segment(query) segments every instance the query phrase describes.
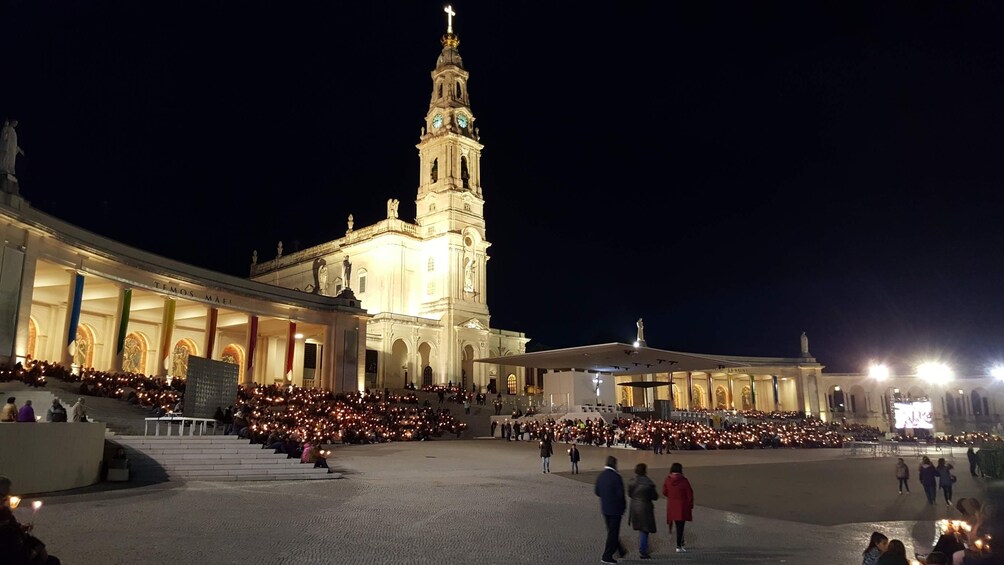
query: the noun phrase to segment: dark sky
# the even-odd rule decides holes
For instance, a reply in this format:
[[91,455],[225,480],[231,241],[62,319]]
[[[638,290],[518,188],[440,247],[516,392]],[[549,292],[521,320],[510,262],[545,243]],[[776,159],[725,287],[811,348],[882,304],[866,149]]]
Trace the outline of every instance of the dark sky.
[[[1004,357],[1004,198],[1004,5],[994,2],[477,2],[458,0],[455,24],[484,148],[482,167],[490,253],[488,293],[493,326],[525,331],[536,343],[559,347],[633,338],[636,318],[644,317],[649,345],[686,351],[773,356],[797,355],[800,332],[808,332],[812,352],[832,371],[860,371],[874,357],[905,365],[937,355],[971,374]],[[19,119],[20,144],[28,154],[17,163],[23,194],[39,209],[147,251],[245,277],[253,248],[270,260],[280,239],[288,252],[340,237],[350,211],[360,227],[384,218],[386,198],[400,198],[402,218],[413,220],[418,176],[417,142],[431,92],[430,77],[445,29],[444,3],[417,0],[340,2],[84,1],[0,0],[0,113]]]

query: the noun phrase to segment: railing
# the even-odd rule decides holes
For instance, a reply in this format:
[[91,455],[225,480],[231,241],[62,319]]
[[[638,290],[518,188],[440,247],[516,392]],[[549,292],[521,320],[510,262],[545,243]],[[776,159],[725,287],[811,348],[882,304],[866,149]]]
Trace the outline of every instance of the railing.
[[194,436],[197,428],[199,429],[199,435],[205,435],[208,424],[212,424],[215,432],[217,424],[216,420],[207,418],[194,418],[179,416],[164,416],[162,417],[145,418],[144,431],[144,435],[149,435],[149,425],[151,421],[155,422],[155,436],[160,436],[160,426],[161,422],[166,423],[166,435],[171,436],[172,424],[179,423],[178,436],[184,436],[186,422],[190,424],[189,436]]
[[866,456],[879,457],[896,456],[919,457],[927,455],[954,460],[955,448],[963,450],[967,448],[957,446],[921,443],[886,441],[878,442],[854,441],[844,443],[843,447],[846,455],[855,456]]

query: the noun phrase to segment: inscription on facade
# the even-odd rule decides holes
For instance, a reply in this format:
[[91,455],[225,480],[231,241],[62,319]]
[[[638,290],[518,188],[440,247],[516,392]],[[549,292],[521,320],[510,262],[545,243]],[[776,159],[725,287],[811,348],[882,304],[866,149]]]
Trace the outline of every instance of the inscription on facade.
[[181,286],[176,283],[169,282],[167,283],[154,280],[153,285],[155,289],[178,296],[211,303],[226,306],[233,306],[233,299],[224,297],[217,294],[195,291]]

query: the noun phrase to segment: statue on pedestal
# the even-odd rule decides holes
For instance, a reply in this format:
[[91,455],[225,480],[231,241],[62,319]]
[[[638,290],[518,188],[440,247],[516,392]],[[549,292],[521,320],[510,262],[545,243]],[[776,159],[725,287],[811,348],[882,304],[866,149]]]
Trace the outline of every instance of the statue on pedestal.
[[283,245],[282,241],[279,241],[277,247],[277,259],[281,258],[282,256],[283,249]]
[[15,163],[17,155],[24,155],[24,151],[18,146],[17,139],[17,134],[15,128],[18,124],[18,120],[5,120],[0,135],[0,173],[15,176]]
[[353,231],[354,225],[354,216],[350,213],[347,219],[347,229],[346,234],[350,233]]
[[352,266],[349,260],[349,256],[346,256],[343,261],[343,271],[345,282],[345,288],[348,289],[351,287],[351,274]]
[[809,351],[808,340],[806,333],[802,332],[800,339],[801,351],[801,357],[806,358],[812,357]]
[[399,200],[395,199],[388,199],[387,204],[387,219],[398,219],[398,212]]
[[645,346],[646,344],[644,336],[644,328],[643,319],[640,317],[636,323],[637,329],[637,336],[636,340],[637,344],[642,345],[640,346]]

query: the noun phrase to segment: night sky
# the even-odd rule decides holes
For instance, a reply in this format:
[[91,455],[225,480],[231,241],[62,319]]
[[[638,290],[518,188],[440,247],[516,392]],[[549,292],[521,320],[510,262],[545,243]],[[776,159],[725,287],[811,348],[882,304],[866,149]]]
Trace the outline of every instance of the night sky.
[[[1004,5],[993,2],[477,2],[458,0],[455,23],[484,150],[482,165],[490,254],[488,292],[493,327],[525,331],[535,345],[552,347],[634,339],[636,318],[643,317],[650,347],[738,355],[797,356],[801,331],[808,332],[812,353],[832,371],[862,371],[870,359],[888,360],[901,368],[934,355],[973,375],[1004,356],[1004,198]],[[341,2],[101,2],[0,0],[0,114],[20,119],[18,175],[24,196],[39,209],[137,248],[234,275],[247,276],[252,250],[269,261],[281,239],[287,252],[338,238],[351,212],[360,228],[384,217],[386,198],[400,198],[402,219],[414,220],[418,173],[417,142],[430,99],[431,79],[446,23],[442,2],[408,0]]]

